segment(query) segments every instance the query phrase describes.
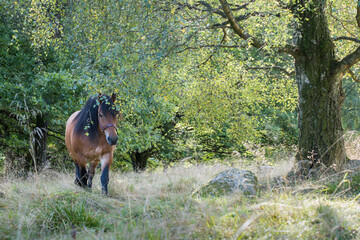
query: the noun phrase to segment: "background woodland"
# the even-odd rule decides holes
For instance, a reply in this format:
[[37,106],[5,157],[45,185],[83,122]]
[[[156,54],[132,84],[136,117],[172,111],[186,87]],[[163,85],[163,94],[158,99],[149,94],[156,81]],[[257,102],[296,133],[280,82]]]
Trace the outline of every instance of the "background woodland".
[[[185,159],[198,163],[231,161],[233,155],[244,161],[257,161],[256,150],[261,149],[267,160],[277,159],[279,154],[292,152],[297,153],[297,159],[306,159],[312,149],[329,166],[335,162],[333,155],[327,155],[332,145],[348,131],[359,130],[359,102],[358,67],[355,61],[342,72],[341,79],[335,84],[323,80],[324,87],[310,81],[315,92],[301,92],[301,55],[314,60],[330,43],[333,54],[331,61],[340,63],[348,55],[356,55],[358,41],[357,1],[239,1],[231,3],[224,1],[110,1],[42,0],[25,1],[0,1],[0,162],[4,172],[25,176],[48,165],[58,169],[72,167],[64,147],[64,129],[67,118],[75,111],[81,108],[87,98],[100,92],[118,94],[118,104],[125,119],[119,125],[119,143],[116,150],[114,168],[122,171],[151,169],[160,166],[165,168]],[[319,121],[326,118],[330,122],[336,122],[337,114],[314,112],[323,100],[317,98],[326,86],[340,86],[344,90],[340,95],[344,97],[341,102],[323,106],[339,105],[335,111],[340,112],[342,124],[329,131],[331,123]],[[319,15],[324,15],[326,25],[311,26],[314,33],[329,34],[329,43],[325,41],[309,46],[300,42],[306,40],[306,21],[313,25]],[[326,140],[328,132],[336,132],[337,136],[329,136],[329,144],[316,139],[319,134]],[[308,109],[301,105],[302,94],[307,96]],[[235,17],[235,26],[229,17],[226,6]],[[306,121],[320,124],[312,126],[306,125]],[[318,54],[313,59],[308,51]],[[324,100],[331,98],[331,94],[327,93]],[[325,63],[325,56],[319,59]]]

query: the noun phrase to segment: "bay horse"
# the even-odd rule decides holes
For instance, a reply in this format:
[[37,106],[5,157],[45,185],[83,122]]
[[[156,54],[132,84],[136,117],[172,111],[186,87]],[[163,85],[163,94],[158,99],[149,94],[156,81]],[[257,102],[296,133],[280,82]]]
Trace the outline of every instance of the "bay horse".
[[[98,96],[89,98],[82,110],[74,112],[67,121],[65,135],[65,143],[70,156],[75,163],[76,173],[75,184],[85,188],[92,188],[92,181],[95,174],[95,169],[99,162],[101,163],[101,175],[102,193],[108,195],[109,169],[113,160],[113,150],[114,152],[118,140],[117,131],[117,115],[119,115],[119,111],[117,111],[114,103],[116,99],[116,94],[112,93],[111,97],[100,93]],[[86,165],[89,164],[88,170],[86,170]]]

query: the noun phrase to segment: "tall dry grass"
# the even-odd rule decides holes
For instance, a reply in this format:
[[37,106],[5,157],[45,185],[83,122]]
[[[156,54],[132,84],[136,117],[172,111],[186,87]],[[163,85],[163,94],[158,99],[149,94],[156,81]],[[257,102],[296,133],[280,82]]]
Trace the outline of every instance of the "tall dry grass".
[[[276,189],[266,188],[254,199],[239,194],[235,194],[218,198],[191,198],[190,193],[195,187],[209,180],[212,175],[231,167],[226,165],[201,166],[178,166],[167,171],[119,174],[111,173],[109,197],[101,196],[100,182],[97,174],[94,188],[92,192],[76,187],[73,183],[73,175],[49,171],[26,180],[12,179],[3,180],[0,185],[0,239],[175,239],[337,239],[352,239],[360,227],[360,206],[355,198],[334,198],[317,191],[302,193],[292,193],[297,186]],[[285,172],[284,166],[273,166],[272,174]],[[260,182],[267,184],[265,176]]]
[[353,159],[360,160],[360,136],[359,132],[355,131],[350,131],[346,133],[344,139],[345,137],[345,145],[346,153],[349,159]]
[[[238,159],[229,164],[203,165],[179,165],[165,171],[120,174],[111,171],[108,197],[101,195],[100,174],[95,175],[93,191],[84,190],[74,185],[74,174],[54,172],[49,170],[27,179],[2,179],[0,183],[0,239],[209,239],[350,239],[359,238],[357,233],[360,229],[360,207],[359,203],[360,177],[342,174],[329,181],[307,181],[294,184],[272,185],[272,179],[276,176],[285,176],[292,166],[294,160],[286,159],[269,167],[262,164],[249,164]],[[258,175],[259,183],[263,186],[256,197],[248,197],[238,193],[216,198],[190,198],[192,190],[204,183],[216,174],[232,167],[246,168],[254,171]],[[357,137],[347,139],[347,151],[355,154],[357,150]]]

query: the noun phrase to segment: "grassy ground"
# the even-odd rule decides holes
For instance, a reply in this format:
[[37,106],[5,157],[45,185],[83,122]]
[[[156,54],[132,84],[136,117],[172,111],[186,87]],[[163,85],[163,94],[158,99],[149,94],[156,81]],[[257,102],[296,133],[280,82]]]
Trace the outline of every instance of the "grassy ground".
[[258,168],[254,168],[259,177],[262,189],[256,197],[247,197],[240,194],[235,194],[219,198],[190,198],[190,194],[195,187],[207,181],[211,176],[230,167],[225,165],[178,167],[172,168],[165,172],[142,173],[138,174],[132,173],[125,174],[111,173],[109,191],[109,197],[101,196],[99,175],[95,176],[94,188],[92,192],[83,190],[73,184],[74,175],[48,171],[27,180],[11,179],[2,179],[0,183],[0,239],[169,239],[348,239],[359,238],[357,233],[360,229],[360,206],[357,197],[360,178],[351,178],[345,173],[331,180],[300,183],[290,186],[283,185],[279,188],[271,187],[271,180],[274,175],[284,175],[289,168],[290,164],[282,164],[266,172]]

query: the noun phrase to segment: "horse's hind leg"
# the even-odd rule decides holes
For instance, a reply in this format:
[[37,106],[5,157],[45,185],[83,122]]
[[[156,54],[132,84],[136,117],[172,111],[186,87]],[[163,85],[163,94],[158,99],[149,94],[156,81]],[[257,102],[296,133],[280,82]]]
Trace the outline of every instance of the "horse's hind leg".
[[75,184],[82,187],[86,187],[87,185],[87,181],[88,177],[86,169],[86,166],[79,165],[79,164],[75,162],[76,171],[76,175]]

